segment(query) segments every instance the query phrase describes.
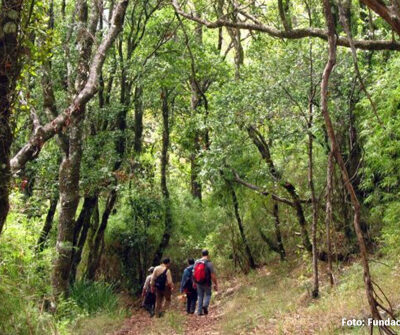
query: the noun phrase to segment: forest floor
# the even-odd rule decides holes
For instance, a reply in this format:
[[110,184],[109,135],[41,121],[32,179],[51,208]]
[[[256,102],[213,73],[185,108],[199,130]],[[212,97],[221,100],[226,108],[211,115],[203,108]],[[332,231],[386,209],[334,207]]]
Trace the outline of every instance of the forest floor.
[[210,308],[210,313],[208,316],[200,317],[193,315],[189,316],[176,306],[172,306],[172,309],[161,319],[155,318],[150,318],[148,313],[143,310],[136,310],[130,319],[126,320],[122,328],[115,332],[108,333],[107,335],[140,335],[144,334],[155,335],[179,335],[183,334],[192,335],[220,335],[217,324],[220,317],[217,313],[215,306]]
[[[202,317],[193,315],[187,316],[184,312],[185,307],[177,298],[173,299],[170,311],[162,318],[150,318],[146,312],[139,308],[133,308],[131,317],[127,319],[119,330],[105,334],[110,335],[205,335],[262,334],[273,335],[352,334],[368,334],[367,327],[342,327],[342,318],[351,319],[363,319],[369,316],[362,277],[362,268],[357,262],[336,268],[336,285],[333,289],[329,286],[323,263],[321,269],[321,296],[317,299],[311,299],[309,294],[310,288],[309,268],[300,263],[289,263],[264,267],[245,276],[240,276],[223,281],[219,293],[213,295],[209,316]],[[398,259],[385,259],[371,262],[371,267],[374,277],[388,296],[397,313],[400,309],[400,263]]]

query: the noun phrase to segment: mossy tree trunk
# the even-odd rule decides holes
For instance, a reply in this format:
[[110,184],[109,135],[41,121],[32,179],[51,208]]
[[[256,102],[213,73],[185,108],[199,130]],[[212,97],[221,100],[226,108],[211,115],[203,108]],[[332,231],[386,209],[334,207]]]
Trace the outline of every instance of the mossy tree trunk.
[[20,72],[20,64],[21,50],[19,38],[23,0],[4,0],[1,2],[0,17],[0,235],[1,233],[9,211],[9,185],[11,176],[10,165],[10,150],[13,139],[10,121],[11,112],[15,91],[16,82]]

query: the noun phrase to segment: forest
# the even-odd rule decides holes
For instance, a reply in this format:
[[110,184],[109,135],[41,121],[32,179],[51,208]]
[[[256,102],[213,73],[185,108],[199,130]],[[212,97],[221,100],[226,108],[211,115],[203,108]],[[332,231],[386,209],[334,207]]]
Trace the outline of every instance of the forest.
[[[400,116],[400,1],[391,0],[0,0],[0,335],[10,335],[237,334],[400,334],[400,251]],[[164,318],[151,318],[140,308],[142,288],[150,266],[157,266],[168,256],[173,280],[179,283],[188,258],[200,259],[203,248],[209,251],[219,282],[219,291],[212,294],[209,317],[185,316],[177,283],[170,308]],[[349,319],[378,321],[373,325],[345,323]]]

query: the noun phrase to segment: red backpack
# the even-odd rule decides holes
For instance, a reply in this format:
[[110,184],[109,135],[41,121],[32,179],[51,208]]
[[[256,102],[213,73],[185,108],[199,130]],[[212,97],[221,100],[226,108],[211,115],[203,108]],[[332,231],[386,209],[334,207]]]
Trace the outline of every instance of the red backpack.
[[196,284],[207,284],[210,279],[210,273],[209,269],[207,265],[208,260],[198,260],[195,265],[194,267],[193,274],[193,278]]

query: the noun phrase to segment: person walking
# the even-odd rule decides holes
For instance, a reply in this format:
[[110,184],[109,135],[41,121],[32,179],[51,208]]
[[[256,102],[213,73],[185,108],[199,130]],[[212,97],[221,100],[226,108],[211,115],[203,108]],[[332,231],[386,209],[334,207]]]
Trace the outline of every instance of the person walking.
[[154,267],[150,267],[148,270],[149,274],[146,278],[143,288],[142,292],[143,302],[143,306],[149,313],[151,318],[152,316],[153,318],[155,311],[154,312],[155,307],[156,295],[152,292],[151,287],[151,279],[154,271]]
[[202,258],[196,261],[194,267],[193,274],[193,278],[195,283],[197,287],[198,301],[197,315],[207,315],[212,292],[212,282],[214,285],[214,290],[218,292],[218,287],[217,278],[215,272],[214,267],[212,263],[209,259],[209,253],[206,249],[202,251]]
[[[155,313],[157,317],[161,317],[169,307],[171,302],[171,294],[174,288],[171,272],[169,268],[170,266],[170,258],[165,258],[159,266],[155,267],[151,280],[151,289],[154,294],[155,292],[156,298]],[[164,303],[165,298],[165,305]]]
[[188,259],[188,267],[186,267],[183,273],[182,278],[180,289],[181,294],[182,293],[186,293],[187,301],[187,303],[186,310],[188,314],[194,314],[197,300],[197,290],[195,287],[193,280],[193,274],[194,264],[195,262],[193,258],[189,258],[191,259]]

